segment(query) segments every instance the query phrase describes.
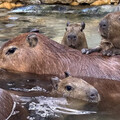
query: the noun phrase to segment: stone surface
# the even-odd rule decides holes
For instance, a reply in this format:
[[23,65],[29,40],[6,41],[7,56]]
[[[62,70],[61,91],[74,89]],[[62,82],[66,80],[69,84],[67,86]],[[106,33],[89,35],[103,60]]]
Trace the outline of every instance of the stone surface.
[[41,4],[41,0],[18,0],[26,4]]
[[97,0],[77,0],[78,3],[86,3],[90,4],[96,1]]
[[120,11],[120,5],[114,6],[115,5],[111,5],[97,6],[84,9],[79,9],[78,11],[77,7],[75,10],[75,8],[73,9],[69,6],[52,5],[29,5],[31,6],[20,7],[22,8],[17,8],[13,10],[9,11],[9,13],[19,13],[36,14],[41,15],[47,13],[45,14],[58,13],[65,13],[63,14],[68,13],[82,15],[102,15],[112,12]]
[[74,1],[72,0],[41,0],[42,3],[46,3],[50,4],[57,3],[69,4]]

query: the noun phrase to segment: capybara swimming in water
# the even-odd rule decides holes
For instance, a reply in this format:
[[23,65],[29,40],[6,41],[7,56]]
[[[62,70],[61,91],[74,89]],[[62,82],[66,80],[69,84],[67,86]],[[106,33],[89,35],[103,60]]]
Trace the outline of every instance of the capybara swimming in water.
[[114,79],[115,79],[119,80],[120,76],[120,58],[119,56],[111,57],[104,57],[100,54],[83,55],[80,50],[76,50],[60,44],[54,41],[49,39],[43,35],[38,33],[32,33],[34,32],[30,33],[26,33],[22,34],[15,38],[7,42],[1,47],[0,52],[0,68],[3,69],[14,71],[26,72],[30,73],[41,74],[49,74],[54,75],[60,77],[64,76],[64,71],[68,71],[71,75],[76,77],[83,76],[99,78]]
[[90,102],[94,102],[96,103],[100,101],[100,96],[97,90],[98,89],[96,89],[91,85],[87,83],[87,82],[82,79],[70,76],[67,76],[67,77],[63,79],[59,79],[58,77],[55,77],[51,79],[54,87],[53,86],[54,90],[53,88],[52,93],[57,94],[55,93],[60,94],[62,94],[62,96],[70,98],[72,98],[85,101]]

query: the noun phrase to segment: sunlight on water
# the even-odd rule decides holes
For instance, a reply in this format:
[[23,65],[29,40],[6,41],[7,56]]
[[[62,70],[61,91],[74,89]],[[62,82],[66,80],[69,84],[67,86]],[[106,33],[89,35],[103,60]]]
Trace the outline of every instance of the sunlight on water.
[[73,115],[78,115],[89,114],[96,113],[95,111],[91,111],[77,110],[70,108],[68,108],[65,106],[69,104],[65,98],[61,98],[45,97],[42,96],[40,97],[35,98],[38,100],[38,103],[32,102],[29,104],[29,110],[35,111],[36,114],[41,116],[42,117],[54,116],[55,117],[60,117],[60,114],[63,114],[70,115],[68,114]]

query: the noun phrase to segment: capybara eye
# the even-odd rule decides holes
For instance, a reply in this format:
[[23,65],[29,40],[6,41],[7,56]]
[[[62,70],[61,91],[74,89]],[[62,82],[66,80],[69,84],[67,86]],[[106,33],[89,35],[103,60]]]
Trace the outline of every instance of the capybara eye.
[[6,56],[7,55],[13,54],[16,50],[18,48],[15,47],[13,47],[7,50],[9,51],[6,52]]
[[74,88],[72,86],[68,85],[66,87],[65,85],[65,89],[68,91],[70,91]]

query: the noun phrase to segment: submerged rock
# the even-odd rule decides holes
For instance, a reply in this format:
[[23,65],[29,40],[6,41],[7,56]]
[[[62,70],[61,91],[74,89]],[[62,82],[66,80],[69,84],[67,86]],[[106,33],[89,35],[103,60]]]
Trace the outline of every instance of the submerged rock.
[[25,14],[33,14],[42,15],[46,13],[74,13],[75,9],[73,9],[69,6],[65,6],[61,5],[63,6],[59,5],[30,5],[28,6],[17,8],[13,10],[9,11],[9,13]]
[[120,11],[120,5],[114,6],[115,5],[111,5],[97,6],[83,9],[81,8],[68,6],[62,5],[63,6],[59,5],[30,5],[28,6],[17,8],[13,10],[9,11],[9,13],[26,14],[31,14],[42,15],[46,14],[59,13],[70,13],[68,14],[72,13],[80,15],[102,15],[112,12]]
[[116,6],[112,5],[106,5],[102,6],[98,6],[84,9],[80,11],[79,10],[79,14],[92,15],[100,15],[107,14],[107,13],[120,11],[120,5]]

